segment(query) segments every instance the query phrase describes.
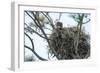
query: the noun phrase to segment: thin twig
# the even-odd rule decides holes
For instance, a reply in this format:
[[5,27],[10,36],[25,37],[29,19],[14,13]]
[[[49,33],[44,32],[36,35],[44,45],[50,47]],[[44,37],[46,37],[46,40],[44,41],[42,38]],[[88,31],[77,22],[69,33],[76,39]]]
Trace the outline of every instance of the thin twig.
[[81,24],[85,24],[89,22],[90,22],[91,19],[89,19],[89,20]]
[[47,16],[49,15],[45,15],[44,12],[41,12],[48,20],[50,23],[50,24],[54,30],[55,28],[53,24],[53,22],[50,18],[50,17]]
[[27,48],[34,53],[37,57],[39,59],[45,61],[46,61],[48,60],[41,57],[33,50],[29,47],[25,45],[23,46]]
[[[46,38],[37,32],[25,23],[24,23],[28,28],[32,30],[32,32],[36,33],[36,34],[42,38],[46,39]],[[51,39],[47,38],[49,39],[47,40],[53,40]]]
[[34,45],[33,41],[30,36],[26,33],[23,33],[30,39],[32,46],[33,51],[34,49]]
[[61,19],[62,13],[59,13],[59,21]]
[[[51,46],[47,36],[41,26],[41,23],[38,21],[37,17],[35,15],[33,12],[31,12],[34,17],[34,18],[28,14],[28,12],[27,13],[32,19],[39,28],[45,37],[47,42],[48,42],[48,44],[51,50]],[[54,52],[56,54],[56,52]],[[35,19],[34,19],[35,18]]]
[[41,24],[35,16],[34,12],[33,15],[35,18],[36,21],[37,19],[38,24],[36,24],[40,29],[44,35],[47,40],[47,41],[50,47],[50,44],[47,36],[45,32],[41,26]]
[[25,45],[23,46],[25,47],[32,51],[40,60],[48,61],[47,60],[41,57],[36,53],[34,49],[34,45],[33,41],[30,36],[26,33],[24,33],[30,40],[32,45],[32,49],[29,47]]

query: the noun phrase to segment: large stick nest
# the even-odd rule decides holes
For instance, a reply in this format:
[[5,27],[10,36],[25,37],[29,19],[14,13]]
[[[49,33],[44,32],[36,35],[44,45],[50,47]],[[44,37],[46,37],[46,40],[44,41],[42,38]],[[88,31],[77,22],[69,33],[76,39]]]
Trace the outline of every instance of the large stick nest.
[[[50,42],[50,46],[49,53],[55,57],[60,60],[61,59],[81,59],[88,58],[90,55],[90,36],[87,34],[82,30],[80,34],[79,39],[75,39],[77,38],[78,30],[76,27],[71,27],[67,28],[57,29],[53,30],[52,34],[50,36],[50,40],[51,38]],[[78,40],[78,43],[77,50],[75,48],[76,45],[75,44],[76,40]],[[77,51],[77,53],[75,52]]]

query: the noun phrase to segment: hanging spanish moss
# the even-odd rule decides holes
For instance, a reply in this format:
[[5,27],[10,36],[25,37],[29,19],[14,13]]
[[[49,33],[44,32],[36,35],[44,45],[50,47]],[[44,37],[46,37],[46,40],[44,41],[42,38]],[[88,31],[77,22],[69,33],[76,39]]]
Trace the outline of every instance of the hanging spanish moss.
[[[55,56],[58,60],[71,59],[85,59],[89,57],[90,55],[90,36],[83,31],[85,30],[81,30],[81,31],[78,38],[78,35],[77,37],[78,31],[77,27],[67,27],[69,28],[65,28],[59,29],[57,28],[54,30],[53,31],[49,38],[51,39],[50,42],[51,49],[50,47],[49,52],[54,58]],[[78,46],[75,44],[77,41],[78,45]]]

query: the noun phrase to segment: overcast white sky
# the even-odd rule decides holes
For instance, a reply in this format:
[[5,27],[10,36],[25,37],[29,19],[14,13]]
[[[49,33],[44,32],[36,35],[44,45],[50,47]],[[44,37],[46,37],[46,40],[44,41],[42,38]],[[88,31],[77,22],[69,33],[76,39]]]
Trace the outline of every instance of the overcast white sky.
[[[42,57],[48,59],[48,52],[47,45],[48,45],[45,40],[39,37],[38,35],[34,34],[33,35],[29,35],[33,38],[35,49],[35,51]],[[77,24],[73,19],[69,17],[69,13],[62,13],[61,19],[60,20],[63,24],[64,28],[65,27],[75,26]],[[59,13],[50,13],[50,15],[53,21],[54,21],[59,18]],[[82,26],[84,26],[87,33],[90,33],[90,22],[84,25]],[[31,51],[26,49],[25,52],[25,56],[26,58],[30,56],[32,56],[32,52],[29,52]],[[25,23],[29,23],[32,22],[32,19],[26,15],[25,16]],[[25,38],[25,44],[31,46],[31,44],[28,38],[26,36]],[[46,30],[46,33],[50,33],[51,32]],[[54,58],[53,60],[55,60]],[[38,60],[38,59],[37,58],[37,60]]]

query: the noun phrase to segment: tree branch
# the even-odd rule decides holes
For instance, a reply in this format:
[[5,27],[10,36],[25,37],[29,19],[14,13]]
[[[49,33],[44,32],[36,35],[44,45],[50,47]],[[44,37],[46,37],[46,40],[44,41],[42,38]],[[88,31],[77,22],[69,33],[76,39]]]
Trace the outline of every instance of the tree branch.
[[25,47],[32,51],[40,60],[47,61],[47,60],[41,57],[36,53],[34,49],[34,45],[33,41],[30,36],[26,33],[24,33],[30,40],[32,45],[32,49],[29,47],[25,45],[23,46]]
[[34,22],[36,24],[39,26],[35,19],[26,11],[25,11],[27,14]]
[[[36,34],[42,38],[47,39],[45,37],[40,34],[30,27],[25,23],[24,23],[28,28],[32,30],[32,32],[36,33]],[[53,40],[51,39],[47,38],[49,39],[47,40]]]
[[34,49],[34,45],[33,41],[30,36],[26,33],[24,33],[30,40],[32,45],[33,51]]
[[44,27],[44,29],[48,29],[48,30],[52,31],[52,30],[46,27]]
[[29,47],[25,45],[23,46],[25,47],[34,53],[38,59],[45,61],[47,61],[47,60],[41,57],[33,50]]
[[81,24],[85,24],[88,23],[91,19],[89,19],[89,20]]
[[[48,42],[49,48],[51,48],[51,46],[50,43],[46,34],[45,34],[44,30],[42,29],[42,27],[41,27],[41,23],[38,21],[37,17],[35,15],[33,12],[31,12],[33,14],[34,18],[28,14],[28,12],[27,12],[28,15],[32,18],[36,25],[39,27],[40,30],[41,30],[45,37],[47,42]],[[54,52],[56,54],[56,52]],[[34,18],[36,18],[34,19]]]
[[59,21],[61,19],[62,13],[59,13]]
[[36,24],[40,29],[44,35],[47,40],[48,44],[50,45],[48,38],[46,34],[41,26],[41,24],[35,16],[35,15],[36,14],[32,13],[35,18],[36,21],[37,19],[38,24]]
[[41,12],[48,20],[49,21],[51,26],[52,26],[53,29],[55,29],[54,24],[53,26],[53,22],[50,18],[50,16],[49,18],[47,14],[46,16],[43,12]]

